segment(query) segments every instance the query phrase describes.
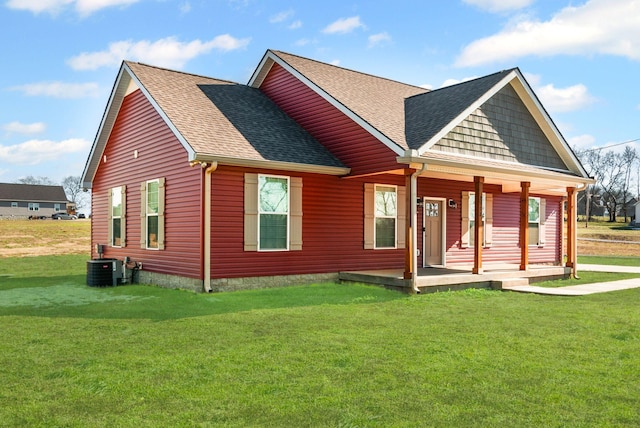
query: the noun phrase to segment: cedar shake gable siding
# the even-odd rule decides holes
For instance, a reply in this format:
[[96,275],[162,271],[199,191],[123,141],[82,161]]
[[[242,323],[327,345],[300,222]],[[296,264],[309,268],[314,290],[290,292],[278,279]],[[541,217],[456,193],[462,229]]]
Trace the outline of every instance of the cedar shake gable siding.
[[538,125],[533,119],[518,96],[510,85],[507,85],[465,119],[442,139],[432,147],[433,150],[483,158],[514,162],[530,165],[571,173],[556,151],[551,145]]

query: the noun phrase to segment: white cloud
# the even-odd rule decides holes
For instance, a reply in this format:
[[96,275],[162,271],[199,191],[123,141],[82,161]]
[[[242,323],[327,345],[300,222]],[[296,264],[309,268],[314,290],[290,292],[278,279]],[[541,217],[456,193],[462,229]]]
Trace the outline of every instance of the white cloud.
[[313,41],[309,39],[304,38],[297,40],[294,44],[297,46],[305,46],[313,42]]
[[119,6],[127,6],[140,0],[9,0],[6,4],[7,8],[18,10],[25,10],[37,14],[44,12],[54,15],[59,13],[69,7],[73,7],[77,13],[83,16],[87,16],[99,10],[110,7]]
[[552,84],[548,84],[534,89],[543,104],[550,112],[567,112],[581,109],[595,102],[595,98],[590,95],[586,86],[582,84],[578,84],[564,88],[557,88]]
[[335,59],[331,61],[330,64],[336,66],[340,66],[340,61],[339,59]]
[[279,23],[283,22],[287,20],[294,15],[294,11],[291,9],[288,10],[279,12],[271,17],[270,16],[269,22],[273,24],[275,23]]
[[186,14],[190,12],[192,8],[191,3],[187,1],[180,5],[179,9],[181,13],[182,14]]
[[391,43],[392,39],[390,35],[386,32],[382,32],[382,33],[373,34],[368,37],[368,44],[369,48],[384,45]]
[[575,150],[582,150],[590,148],[595,145],[596,139],[591,135],[586,134],[568,138],[567,142],[571,148],[572,147]]
[[551,112],[565,112],[578,110],[586,107],[596,102],[596,98],[589,94],[588,89],[585,85],[579,83],[565,88],[557,88],[552,84],[541,85],[542,79],[540,75],[525,73],[525,78],[534,90],[545,108]]
[[57,142],[49,140],[30,140],[16,145],[6,146],[0,146],[0,161],[11,164],[22,165],[34,165],[59,159],[69,154],[81,152],[87,150],[90,145],[89,141],[82,139],[69,139]]
[[491,12],[500,12],[516,10],[524,8],[532,4],[534,0],[463,0],[463,2],[480,8]]
[[457,84],[464,82],[466,82],[477,78],[477,76],[472,76],[470,77],[465,77],[461,79],[452,79],[454,78],[446,79],[440,86],[440,88]]
[[296,29],[301,28],[303,24],[301,20],[297,20],[293,22],[288,26],[288,29]]
[[560,55],[588,55],[601,54],[622,56],[640,62],[640,2],[624,0],[590,0],[580,6],[570,6],[561,10],[548,21],[541,21],[524,18],[510,24],[497,34],[477,40],[466,46],[456,61],[456,65],[462,67],[510,61],[529,55],[545,56]]
[[102,67],[117,66],[124,59],[149,63],[158,66],[174,68],[182,68],[186,62],[198,56],[214,50],[225,52],[243,48],[249,44],[251,38],[238,39],[226,34],[222,34],[209,41],[203,42],[198,39],[188,42],[181,42],[172,37],[165,38],[152,42],[144,40],[136,42],[130,41],[120,41],[111,43],[107,50],[87,53],[83,53],[68,60],[68,64],[75,70],[94,70]]
[[425,89],[432,90],[433,90],[434,86],[431,84],[426,83],[424,84],[418,85],[421,87]]
[[356,29],[365,27],[361,21],[359,16],[355,16],[353,17],[345,18],[341,18],[330,24],[322,30],[323,33],[330,34],[345,34],[351,32]]
[[95,83],[75,83],[53,82],[39,82],[29,84],[21,85],[10,88],[11,90],[20,91],[29,96],[44,96],[67,99],[91,97],[95,97],[99,95],[99,86]]
[[44,132],[46,129],[46,124],[41,122],[37,122],[29,124],[20,123],[20,122],[15,121],[2,125],[1,129],[9,133],[26,134],[36,134]]

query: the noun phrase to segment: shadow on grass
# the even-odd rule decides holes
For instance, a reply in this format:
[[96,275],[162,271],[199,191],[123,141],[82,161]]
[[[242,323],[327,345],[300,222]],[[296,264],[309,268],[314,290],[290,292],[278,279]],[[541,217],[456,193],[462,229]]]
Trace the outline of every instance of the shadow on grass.
[[372,286],[358,285],[342,285],[333,283],[209,294],[198,294],[190,292],[143,285],[127,285],[115,287],[90,287],[85,284],[85,275],[73,275],[62,277],[0,277],[0,316],[25,316],[109,319],[149,319],[158,321],[227,313],[290,307],[351,304],[367,304],[407,298],[403,294]]

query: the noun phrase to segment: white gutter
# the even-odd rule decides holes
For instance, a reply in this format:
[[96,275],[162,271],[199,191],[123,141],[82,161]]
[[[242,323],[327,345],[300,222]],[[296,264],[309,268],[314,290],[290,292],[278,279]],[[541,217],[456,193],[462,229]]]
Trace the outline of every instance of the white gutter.
[[428,165],[424,162],[421,169],[413,173],[410,178],[410,184],[411,188],[410,191],[411,223],[411,231],[412,235],[411,244],[411,256],[413,259],[413,265],[411,282],[413,291],[419,295],[420,291],[417,285],[418,270],[416,258],[417,252],[417,223],[417,178],[428,169]]

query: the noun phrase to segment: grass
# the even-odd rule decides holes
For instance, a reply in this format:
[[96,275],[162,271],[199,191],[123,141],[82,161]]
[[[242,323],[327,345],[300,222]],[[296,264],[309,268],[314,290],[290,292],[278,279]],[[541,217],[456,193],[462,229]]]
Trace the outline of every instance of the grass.
[[640,383],[635,381],[640,370],[640,314],[637,307],[640,289],[570,298],[479,290],[408,296],[374,287],[331,284],[206,295],[146,286],[95,288],[84,286],[86,256],[0,259],[0,384],[0,426],[65,427],[110,426],[256,426],[277,427],[462,426],[575,427],[640,425]]
[[578,256],[578,263],[587,264],[600,264],[604,265],[627,266],[632,266],[636,267],[640,266],[640,257],[609,256],[590,256],[587,255],[583,256]]

